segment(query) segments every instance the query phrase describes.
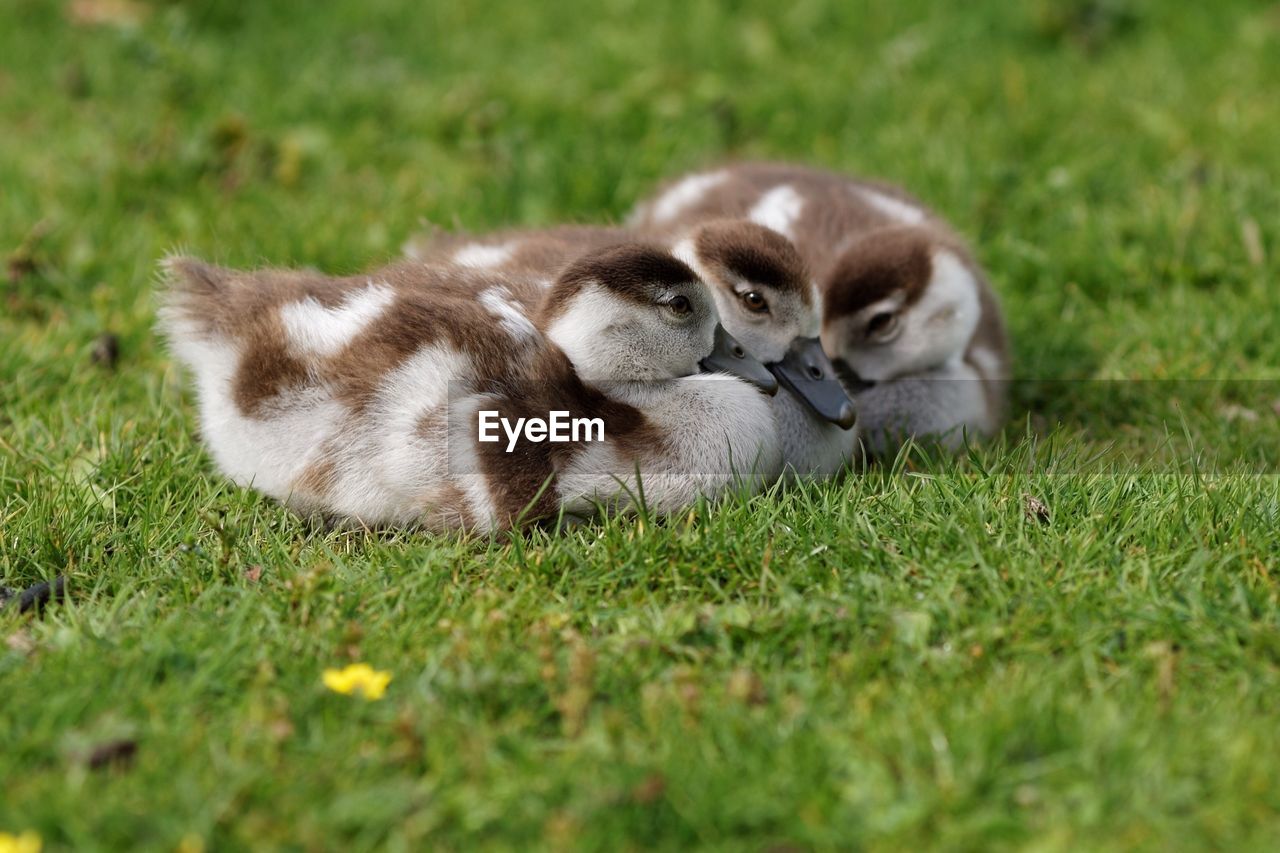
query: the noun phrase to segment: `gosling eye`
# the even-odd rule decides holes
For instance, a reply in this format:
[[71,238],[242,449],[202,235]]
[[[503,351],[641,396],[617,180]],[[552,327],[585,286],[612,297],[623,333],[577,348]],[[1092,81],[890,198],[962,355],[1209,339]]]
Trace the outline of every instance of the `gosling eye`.
[[676,295],[669,300],[666,304],[669,309],[678,316],[686,316],[692,312],[692,306],[690,300],[686,297],[682,295]]
[[769,303],[759,291],[752,290],[744,293],[741,296],[742,301],[749,311],[762,314],[769,312]]
[[884,338],[893,333],[898,324],[898,316],[895,312],[883,311],[874,314],[867,324],[866,331],[867,338]]

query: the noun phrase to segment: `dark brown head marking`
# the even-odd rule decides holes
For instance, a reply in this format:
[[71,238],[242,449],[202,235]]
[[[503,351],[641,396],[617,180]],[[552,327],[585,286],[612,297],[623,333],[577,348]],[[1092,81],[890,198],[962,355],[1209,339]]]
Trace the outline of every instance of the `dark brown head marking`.
[[700,281],[696,273],[661,247],[644,243],[629,243],[595,251],[581,257],[564,270],[551,288],[541,307],[540,318],[544,324],[561,314],[573,298],[592,282],[611,293],[629,301],[647,305],[652,303],[654,286],[674,286]]
[[759,284],[781,292],[794,292],[807,304],[811,302],[811,289],[806,265],[794,246],[786,237],[771,229],[746,220],[729,220],[708,224],[698,229],[693,241],[698,257],[708,264],[752,284]]
[[824,282],[824,316],[828,318],[853,314],[896,293],[902,293],[903,305],[911,305],[920,298],[932,274],[932,252],[935,243],[925,231],[911,227],[891,227],[873,231],[862,238],[841,255]]

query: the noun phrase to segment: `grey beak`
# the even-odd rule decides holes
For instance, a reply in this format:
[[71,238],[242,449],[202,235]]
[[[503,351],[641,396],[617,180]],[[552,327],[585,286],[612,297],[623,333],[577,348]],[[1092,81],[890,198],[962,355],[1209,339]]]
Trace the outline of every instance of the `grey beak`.
[[822,349],[820,341],[816,338],[796,338],[781,361],[771,363],[768,367],[786,389],[804,402],[819,417],[848,430],[856,422],[856,409],[838,378],[835,368]]
[[704,372],[721,372],[736,376],[755,386],[770,396],[776,394],[779,386],[774,376],[760,361],[749,355],[739,342],[726,332],[718,323],[715,330],[713,352],[699,363]]
[[845,389],[849,394],[856,395],[874,386],[874,382],[863,379],[842,359],[838,359],[834,364],[837,376]]

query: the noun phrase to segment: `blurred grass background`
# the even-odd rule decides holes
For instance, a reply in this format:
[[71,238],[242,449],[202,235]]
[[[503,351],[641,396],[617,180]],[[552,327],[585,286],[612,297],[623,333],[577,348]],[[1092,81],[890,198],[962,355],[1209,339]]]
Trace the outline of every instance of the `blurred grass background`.
[[[1000,2],[493,2],[487,3],[6,0],[0,8],[0,584],[18,586],[66,573],[73,597],[40,619],[0,610],[0,831],[38,827],[50,847],[419,847],[521,846],[574,847],[1268,847],[1279,838],[1277,564],[1280,356],[1275,284],[1280,263],[1280,5],[1244,0],[1199,4],[1130,0]],[[616,219],[662,178],[728,158],[789,158],[901,182],[972,238],[1004,301],[1015,343],[1019,414],[1005,441],[955,460],[924,457],[859,477],[693,513],[688,524],[613,522],[570,535],[479,543],[321,532],[214,478],[194,439],[189,405],[152,332],[154,261],[175,246],[227,264],[291,264],[347,273],[386,261],[423,222],[470,228]],[[387,700],[364,707],[322,693],[319,669],[354,655],[396,672]],[[1172,463],[1155,476],[1089,456],[1109,444]],[[93,770],[84,756],[120,738],[138,745],[132,765]],[[1193,454],[1221,457],[1225,472],[1205,480]],[[1027,511],[1027,494],[1049,505],[1050,523]]]

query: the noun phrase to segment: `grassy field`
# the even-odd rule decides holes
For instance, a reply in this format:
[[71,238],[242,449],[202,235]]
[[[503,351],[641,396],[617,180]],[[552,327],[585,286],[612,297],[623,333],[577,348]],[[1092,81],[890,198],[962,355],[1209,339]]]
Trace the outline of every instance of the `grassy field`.
[[[1280,219],[1280,5],[1236,0],[1202,4],[1125,0],[1008,3],[814,2],[632,0],[468,3],[7,0],[0,4],[0,413],[0,584],[18,588],[65,574],[69,598],[38,615],[0,608],[0,832],[37,831],[47,849],[470,849],[475,848],[1274,849],[1280,844]],[[384,262],[423,221],[474,228],[615,219],[662,177],[728,157],[790,157],[905,183],[972,238],[1004,298],[1017,353],[1017,418],[999,443],[950,459],[917,452],[858,476],[693,510],[687,517],[481,541],[325,531],[217,478],[194,437],[192,402],[152,331],[154,261],[174,246],[229,264],[286,263],[345,273]],[[321,671],[356,660],[393,674],[386,696],[375,703],[325,690]],[[104,332],[118,336],[118,364],[102,356]]]

